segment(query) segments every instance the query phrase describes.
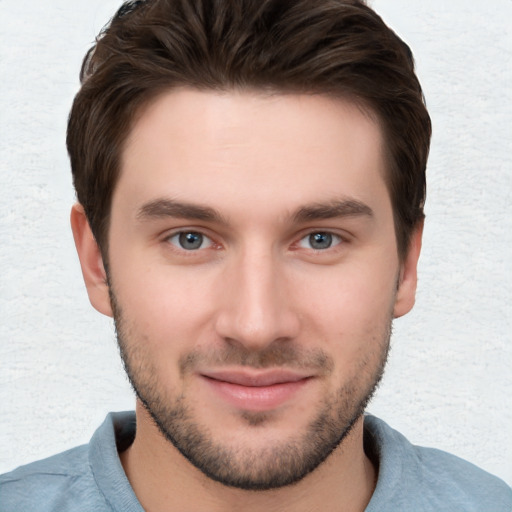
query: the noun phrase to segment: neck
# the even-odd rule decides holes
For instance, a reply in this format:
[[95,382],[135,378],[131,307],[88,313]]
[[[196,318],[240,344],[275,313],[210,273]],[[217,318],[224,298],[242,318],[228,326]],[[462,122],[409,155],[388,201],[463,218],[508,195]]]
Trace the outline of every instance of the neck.
[[267,491],[249,491],[228,487],[212,480],[196,468],[162,435],[145,409],[137,402],[136,414],[137,420],[137,432],[133,444],[120,455],[122,465],[138,499],[145,510],[153,512],[190,512],[199,510],[220,511],[237,511],[260,512],[287,511],[302,512],[316,510],[324,512],[349,512],[364,511],[375,488],[376,470],[363,451],[363,417],[359,419],[349,434],[323,464],[296,484]]

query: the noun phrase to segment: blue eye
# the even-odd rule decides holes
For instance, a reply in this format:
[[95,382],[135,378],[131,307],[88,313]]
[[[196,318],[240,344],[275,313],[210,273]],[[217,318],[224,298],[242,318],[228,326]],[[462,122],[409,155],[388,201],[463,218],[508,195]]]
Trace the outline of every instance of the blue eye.
[[184,232],[179,232],[172,236],[168,239],[170,243],[176,246],[181,249],[188,251],[193,251],[213,246],[213,241],[201,233],[192,231],[182,231]]
[[299,246],[305,248],[316,250],[325,250],[330,248],[335,245],[338,245],[343,240],[339,236],[332,233],[326,232],[313,232],[303,238],[299,242]]

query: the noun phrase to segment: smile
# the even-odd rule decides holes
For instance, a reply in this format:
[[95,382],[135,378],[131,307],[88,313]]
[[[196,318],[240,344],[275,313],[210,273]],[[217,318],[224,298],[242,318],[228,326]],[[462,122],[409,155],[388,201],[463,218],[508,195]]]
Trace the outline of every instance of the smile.
[[201,377],[213,392],[224,401],[238,409],[249,411],[266,411],[274,409],[293,399],[298,392],[312,380],[312,376],[286,370],[273,370],[261,372],[253,372],[245,371],[217,371],[202,373]]

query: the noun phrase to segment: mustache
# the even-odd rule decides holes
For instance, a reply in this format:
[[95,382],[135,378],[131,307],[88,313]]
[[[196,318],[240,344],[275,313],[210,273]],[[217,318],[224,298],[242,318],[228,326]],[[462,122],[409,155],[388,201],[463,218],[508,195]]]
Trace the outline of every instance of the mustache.
[[215,368],[233,366],[249,367],[255,369],[265,369],[275,367],[315,371],[315,373],[326,375],[332,372],[334,365],[334,361],[327,353],[320,349],[307,349],[279,341],[275,342],[260,350],[251,350],[241,344],[230,344],[221,348],[196,349],[182,356],[179,361],[179,368],[182,375],[193,372],[198,368],[211,367]]
[[[302,370],[310,370],[318,375],[325,376],[329,375],[334,369],[334,359],[327,353],[319,348],[311,349],[298,346],[287,341],[276,340],[260,350],[250,349],[239,343],[231,341],[220,347],[197,348],[181,356],[178,363],[181,376],[200,368],[210,367],[219,368],[231,366],[249,367],[255,369],[282,368]],[[119,342],[119,348],[123,351],[120,334],[122,332],[123,318],[122,312],[111,283],[108,271],[106,267],[110,299],[113,312],[115,329]]]

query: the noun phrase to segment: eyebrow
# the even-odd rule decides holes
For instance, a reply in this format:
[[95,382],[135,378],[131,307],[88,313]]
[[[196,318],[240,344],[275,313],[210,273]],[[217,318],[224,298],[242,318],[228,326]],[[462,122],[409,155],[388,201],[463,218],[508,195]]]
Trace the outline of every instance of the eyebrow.
[[296,223],[311,221],[343,217],[351,217],[366,216],[371,218],[374,214],[372,209],[364,203],[353,199],[345,199],[343,200],[336,200],[326,203],[316,203],[299,208],[293,216]]
[[137,219],[142,220],[171,217],[198,220],[201,221],[216,222],[226,224],[226,221],[219,212],[212,208],[206,206],[202,206],[190,203],[178,201],[171,199],[158,199],[144,204],[139,210],[137,214]]
[[[138,211],[136,216],[138,220],[142,220],[156,219],[170,217],[212,222],[227,225],[227,220],[216,210],[210,207],[166,198],[161,198],[149,202],[143,205]],[[291,216],[295,223],[300,223],[318,220],[345,217],[353,217],[362,216],[373,217],[373,210],[366,204],[354,199],[345,199],[341,200],[335,200],[325,203],[315,203],[301,207]]]

